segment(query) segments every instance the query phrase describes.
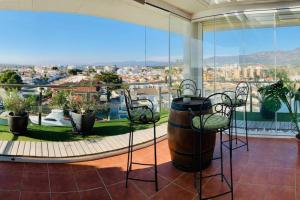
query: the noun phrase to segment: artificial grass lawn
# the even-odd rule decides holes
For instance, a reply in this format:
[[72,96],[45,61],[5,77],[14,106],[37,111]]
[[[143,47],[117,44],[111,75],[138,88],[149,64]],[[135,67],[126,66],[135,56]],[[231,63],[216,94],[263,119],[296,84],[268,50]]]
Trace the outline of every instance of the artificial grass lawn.
[[[96,122],[93,129],[89,135],[83,136],[72,132],[72,127],[56,127],[42,126],[30,124],[28,127],[28,133],[19,136],[15,136],[8,131],[8,126],[0,125],[0,140],[19,141],[76,141],[86,139],[100,139],[106,136],[119,135],[124,134],[129,132],[129,125],[127,119],[120,119],[122,120],[117,120],[101,122]],[[168,122],[168,112],[161,112],[161,118],[157,125]],[[152,125],[144,124],[146,125],[140,125],[136,127],[136,130],[146,129],[152,127]]]

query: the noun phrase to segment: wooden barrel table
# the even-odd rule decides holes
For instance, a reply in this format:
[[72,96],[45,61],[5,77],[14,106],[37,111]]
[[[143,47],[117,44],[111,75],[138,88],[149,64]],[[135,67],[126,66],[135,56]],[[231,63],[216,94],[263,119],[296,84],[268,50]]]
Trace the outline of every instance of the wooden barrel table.
[[[199,113],[201,108],[204,109],[200,112],[205,113],[210,113],[212,112],[210,108],[211,104],[210,102],[206,102],[206,105],[203,105],[205,98],[197,97],[192,97],[191,101],[187,103],[183,102],[183,98],[176,98],[172,101],[170,115],[169,113],[168,128],[168,142],[171,155],[171,159],[174,166],[179,169],[185,171],[194,171],[194,169],[199,170],[200,168],[200,158],[199,160],[200,151],[199,147],[195,149],[199,149],[196,153],[196,156],[193,156],[194,152],[194,141],[198,141],[198,145],[200,144],[200,140],[199,133],[192,130],[191,125],[191,120],[192,116],[189,110],[190,107],[195,113]],[[213,156],[215,144],[216,136],[216,132],[205,132],[202,136],[202,168],[204,169],[208,167],[211,163]],[[196,169],[194,163],[194,159],[196,159]]]

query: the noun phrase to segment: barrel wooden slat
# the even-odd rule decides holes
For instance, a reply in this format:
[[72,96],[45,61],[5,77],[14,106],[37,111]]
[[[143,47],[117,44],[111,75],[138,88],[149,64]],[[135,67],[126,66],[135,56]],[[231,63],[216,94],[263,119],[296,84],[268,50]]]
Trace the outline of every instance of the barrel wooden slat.
[[[171,154],[171,158],[174,166],[182,170],[187,171],[193,171],[194,167],[193,163],[194,145],[196,141],[196,145],[199,146],[200,142],[200,135],[191,128],[191,122],[192,116],[188,108],[188,106],[180,107],[183,104],[182,99],[178,98],[173,100],[172,105],[170,112],[168,124],[168,139],[169,147]],[[213,132],[202,134],[202,161],[203,159],[202,166],[204,168],[210,165],[213,155],[215,144],[216,134],[217,133]],[[201,104],[204,100],[201,98],[197,98],[198,106],[197,103],[193,102],[193,108],[199,109],[195,111],[196,113],[200,112]],[[210,113],[211,111],[208,106],[202,106],[207,110],[201,110],[202,113]],[[196,158],[198,161],[200,153],[198,150]],[[200,167],[200,162],[197,162],[197,171]]]

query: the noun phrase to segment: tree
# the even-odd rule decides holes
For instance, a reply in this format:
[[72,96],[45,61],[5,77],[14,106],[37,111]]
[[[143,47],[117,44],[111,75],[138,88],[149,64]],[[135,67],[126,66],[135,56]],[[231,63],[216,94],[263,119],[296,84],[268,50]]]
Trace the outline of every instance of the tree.
[[72,75],[77,75],[77,74],[82,72],[82,70],[78,69],[70,69],[69,68],[68,73]]
[[103,83],[110,84],[117,84],[119,85],[115,85],[107,86],[106,89],[107,90],[106,93],[108,102],[110,99],[111,94],[111,90],[113,90],[120,89],[123,81],[121,77],[117,74],[112,72],[101,72],[101,74],[99,74],[95,75],[95,79]]
[[14,71],[10,70],[7,70],[1,73],[0,74],[0,83],[3,84],[23,84],[23,82],[21,76]]

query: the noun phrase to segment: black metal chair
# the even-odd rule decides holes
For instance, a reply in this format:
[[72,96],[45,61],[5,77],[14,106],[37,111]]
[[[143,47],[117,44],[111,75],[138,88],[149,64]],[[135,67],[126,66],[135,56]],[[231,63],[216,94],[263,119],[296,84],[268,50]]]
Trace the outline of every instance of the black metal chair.
[[[235,91],[225,91],[225,93],[232,97],[232,105],[234,109],[234,119],[235,137],[232,139],[235,140],[236,146],[232,148],[235,149],[236,149],[246,146],[247,150],[248,151],[249,151],[248,138],[248,133],[247,106],[247,102],[250,89],[249,84],[246,82],[242,81],[237,84]],[[243,139],[237,137],[238,132],[237,129],[237,115],[236,109],[240,107],[244,107],[245,115],[245,126],[244,124],[245,130],[245,140],[241,140]],[[238,145],[238,141],[243,144]],[[228,149],[228,144],[227,147]]]
[[[233,188],[232,165],[232,148],[229,148],[229,156],[230,178],[230,182],[224,174],[223,163],[223,146],[225,146],[225,142],[223,140],[223,132],[228,130],[229,134],[229,146],[232,147],[231,121],[232,119],[233,107],[228,104],[224,103],[225,98],[230,103],[232,103],[230,97],[224,93],[215,93],[206,98],[203,103],[200,110],[211,110],[213,113],[201,113],[201,112],[197,114],[191,110],[192,116],[193,116],[191,124],[193,130],[199,133],[199,139],[194,138],[194,151],[193,155],[194,165],[194,174],[195,186],[197,190],[200,200],[203,200],[215,198],[228,194],[231,194],[231,199],[233,199]],[[212,159],[214,160],[221,159],[221,170],[219,173],[203,176],[202,173],[203,168],[202,167],[203,156],[202,147],[203,146],[202,142],[203,134],[213,134],[217,132],[221,133],[220,134],[220,156]],[[207,178],[213,177],[216,176],[221,176],[222,183],[225,180],[228,190],[224,192],[207,197],[203,197],[202,188],[202,179]],[[197,171],[199,168],[199,174]],[[209,107],[206,106],[209,105]]]
[[190,79],[187,79],[183,80],[180,84],[178,89],[177,90],[177,96],[180,97],[185,96],[187,92],[188,94],[188,96],[201,96],[201,90],[197,88],[197,86],[196,82]]
[[[129,136],[128,155],[127,165],[126,180],[126,189],[128,185],[128,180],[131,180],[147,182],[155,182],[155,190],[158,191],[157,165],[157,161],[156,140],[156,124],[160,119],[160,114],[154,111],[154,106],[152,102],[148,99],[142,99],[132,100],[129,90],[124,90],[124,93],[129,122],[130,130]],[[153,124],[154,136],[153,140],[154,144],[154,164],[143,163],[133,162],[133,134],[135,126],[141,124]],[[132,169],[132,164],[141,165],[154,166],[154,180],[146,180],[130,177],[130,173]],[[147,104],[149,105],[145,105],[145,101]]]

